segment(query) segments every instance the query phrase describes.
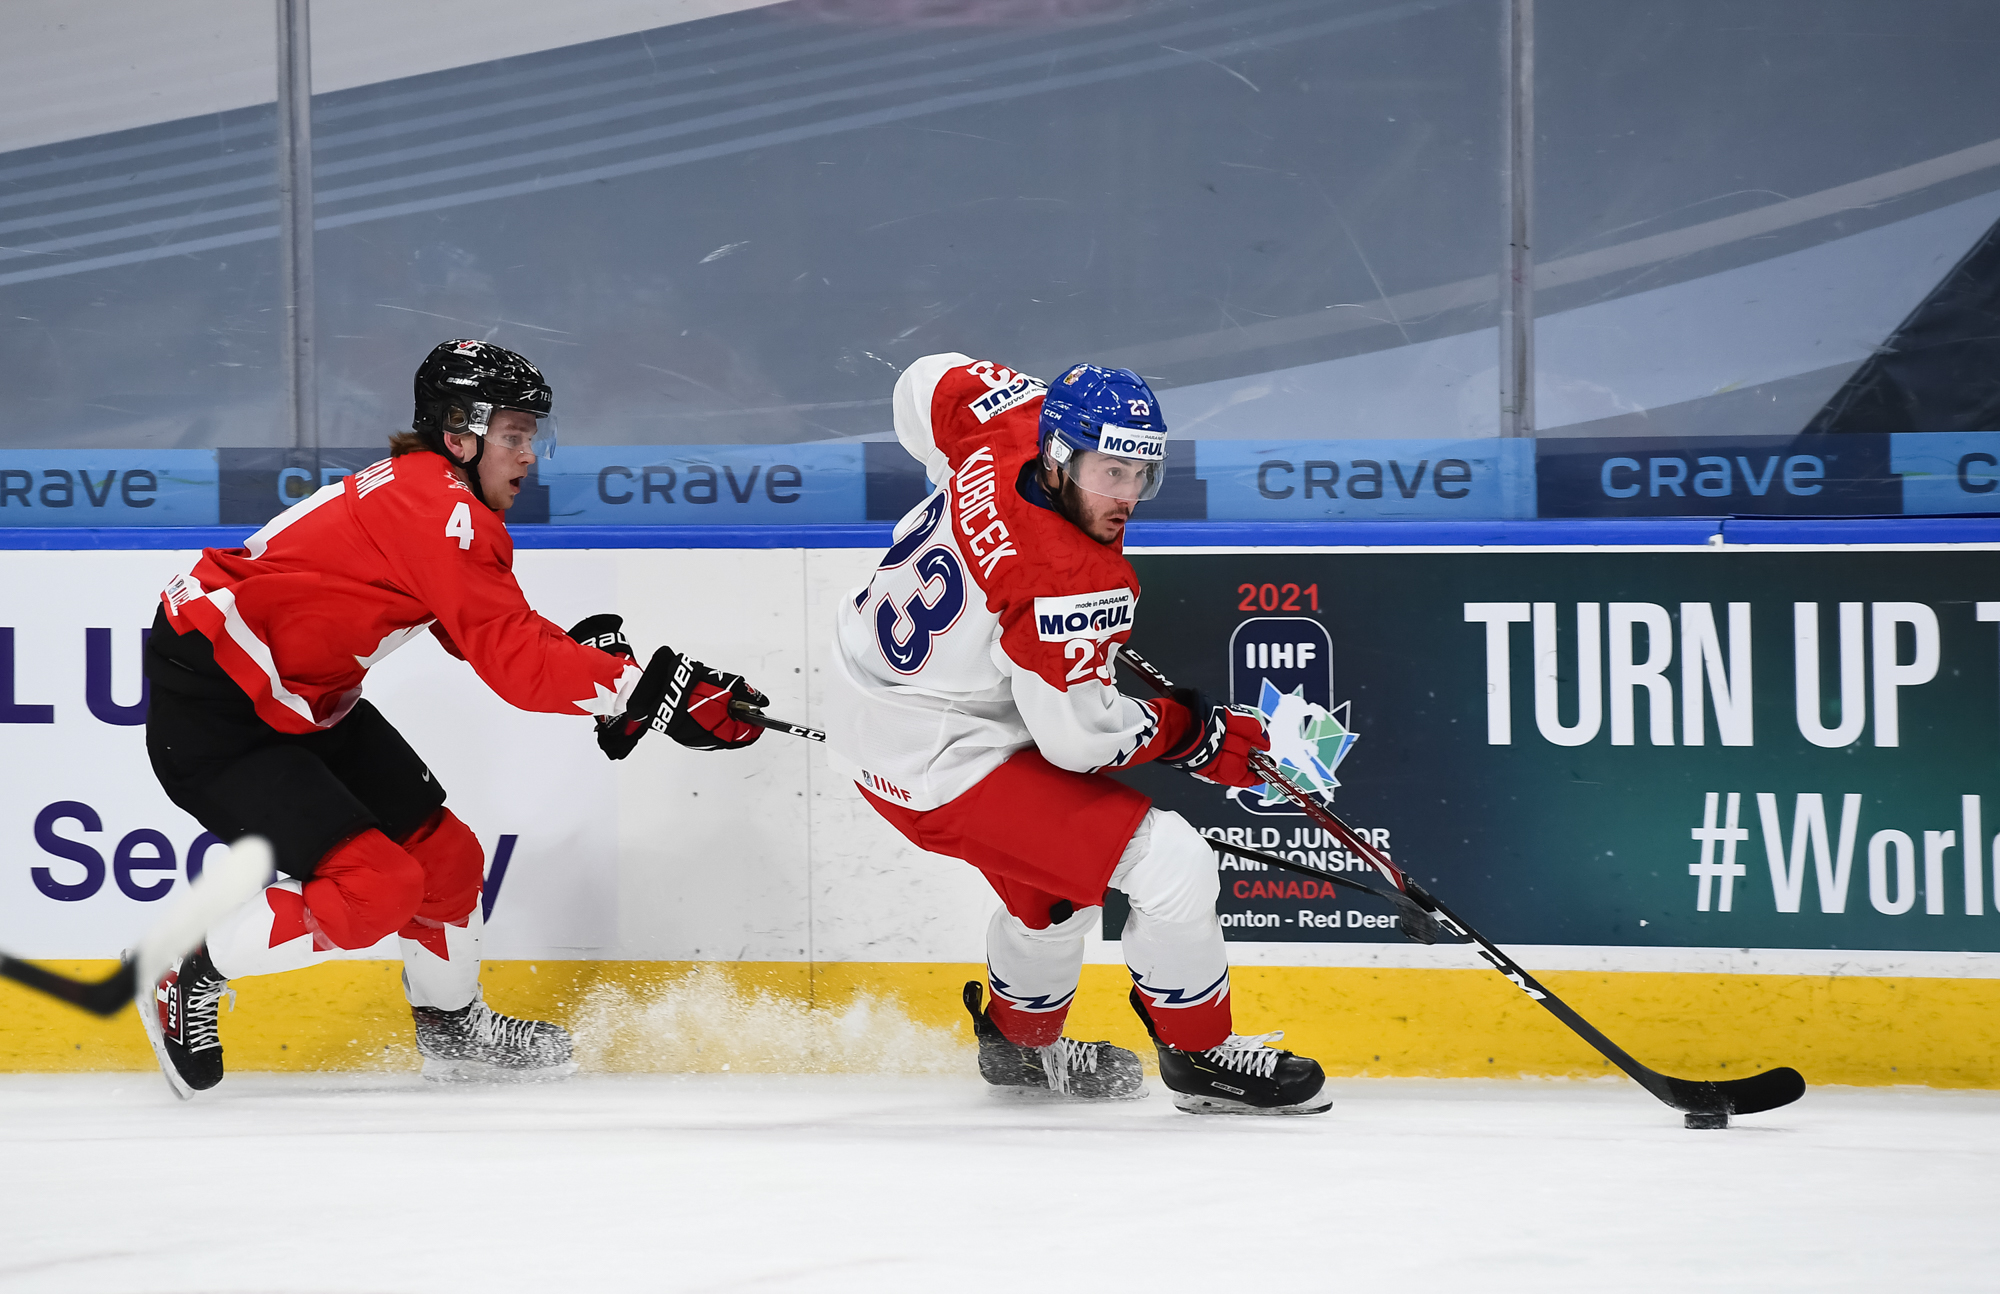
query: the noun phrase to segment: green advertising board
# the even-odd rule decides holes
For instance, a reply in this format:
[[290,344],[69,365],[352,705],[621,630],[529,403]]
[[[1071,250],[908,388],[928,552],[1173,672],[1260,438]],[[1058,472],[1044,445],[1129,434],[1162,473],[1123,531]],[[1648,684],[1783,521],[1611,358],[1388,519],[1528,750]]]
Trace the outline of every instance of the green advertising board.
[[[1965,549],[1721,550],[1207,552],[1134,555],[1143,590],[1133,645],[1178,682],[1267,710],[1287,772],[1496,941],[1539,945],[1962,951],[2000,951],[2000,552]],[[1221,913],[1233,941],[1396,941],[1379,904],[1297,876],[1225,856]],[[1209,835],[1370,878],[1307,819],[1272,795],[1224,790],[1151,766],[1126,777]],[[1107,904],[1107,936],[1122,926],[1122,904]]]

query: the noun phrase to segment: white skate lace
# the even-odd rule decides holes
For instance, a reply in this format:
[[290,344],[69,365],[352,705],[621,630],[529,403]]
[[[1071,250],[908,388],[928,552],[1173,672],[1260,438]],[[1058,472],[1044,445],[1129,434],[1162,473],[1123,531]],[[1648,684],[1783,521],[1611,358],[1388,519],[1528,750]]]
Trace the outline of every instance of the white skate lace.
[[538,1022],[510,1017],[492,1010],[483,1002],[475,999],[468,1014],[467,1024],[473,1036],[482,1043],[524,1051],[530,1047],[534,1039]]
[[1036,1048],[1051,1090],[1062,1095],[1069,1092],[1069,1080],[1071,1072],[1094,1073],[1098,1070],[1099,1046],[1059,1037],[1054,1043]]
[[1256,1036],[1230,1035],[1223,1043],[1206,1051],[1204,1055],[1216,1064],[1224,1068],[1262,1078],[1271,1077],[1281,1053],[1267,1045],[1283,1039],[1283,1030]]
[[236,994],[227,980],[216,979],[205,982],[188,993],[183,1004],[183,1045],[189,1052],[220,1047],[218,1028],[220,999],[227,996],[232,1012],[236,1003]]

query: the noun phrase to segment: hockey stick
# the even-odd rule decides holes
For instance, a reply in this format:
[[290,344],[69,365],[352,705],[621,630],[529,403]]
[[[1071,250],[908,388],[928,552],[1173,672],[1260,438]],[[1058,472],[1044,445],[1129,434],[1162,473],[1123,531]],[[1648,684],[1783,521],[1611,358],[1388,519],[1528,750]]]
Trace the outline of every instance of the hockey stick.
[[768,716],[761,710],[742,701],[731,701],[729,708],[730,714],[737,719],[763,729],[775,731],[823,744],[826,740],[826,734],[821,730],[794,724]]
[[[1806,1091],[1803,1077],[1793,1068],[1781,1067],[1743,1078],[1724,1080],[1688,1080],[1664,1075],[1640,1063],[1554,995],[1510,957],[1398,869],[1366,839],[1284,777],[1273,761],[1260,752],[1252,754],[1249,765],[1350,850],[1363,858],[1435,918],[1443,928],[1472,942],[1484,960],[1663,1103],[1684,1113],[1688,1128],[1726,1128],[1731,1115],[1761,1112],[1794,1102]],[[1126,647],[1116,655],[1156,691],[1168,692],[1173,685],[1154,665]]]
[[31,963],[0,954],[0,976],[106,1018],[123,1009],[140,992],[154,984],[172,963],[199,945],[211,924],[259,892],[272,876],[272,850],[260,836],[240,838],[221,861],[209,867],[179,895],[110,976],[95,982],[72,978]]

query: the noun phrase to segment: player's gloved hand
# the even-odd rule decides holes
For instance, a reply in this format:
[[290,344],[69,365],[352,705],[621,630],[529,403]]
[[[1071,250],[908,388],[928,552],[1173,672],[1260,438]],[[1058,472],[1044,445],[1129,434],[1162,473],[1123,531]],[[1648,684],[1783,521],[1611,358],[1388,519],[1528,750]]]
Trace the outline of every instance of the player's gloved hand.
[[682,746],[700,750],[737,749],[751,744],[761,736],[763,729],[734,716],[729,707],[738,701],[760,710],[769,705],[769,698],[737,674],[719,672],[693,660],[693,679],[683,702],[670,711],[664,705],[655,724]]
[[662,647],[652,656],[623,713],[607,723],[600,723],[597,740],[601,749],[612,760],[624,759],[649,727],[662,731],[681,745],[702,750],[732,749],[751,744],[763,730],[730,715],[729,704],[737,699],[759,708],[769,705],[768,698],[738,675],[721,673],[669,647]]
[[[636,661],[636,653],[622,631],[622,617],[615,614],[599,614],[585,618],[567,631],[569,637],[581,644],[594,647],[627,660]],[[629,713],[596,718],[597,741],[608,757],[614,760],[625,758],[648,726],[643,718],[628,718]]]
[[1169,695],[1188,709],[1193,719],[1188,740],[1180,748],[1161,757],[1157,762],[1189,772],[1205,781],[1224,786],[1248,787],[1260,784],[1266,779],[1248,768],[1251,753],[1269,750],[1271,742],[1265,728],[1265,716],[1254,707],[1214,705],[1192,689],[1177,689]]
[[568,636],[581,644],[594,647],[629,660],[636,660],[636,653],[622,631],[622,617],[615,614],[599,614],[585,618],[567,631]]

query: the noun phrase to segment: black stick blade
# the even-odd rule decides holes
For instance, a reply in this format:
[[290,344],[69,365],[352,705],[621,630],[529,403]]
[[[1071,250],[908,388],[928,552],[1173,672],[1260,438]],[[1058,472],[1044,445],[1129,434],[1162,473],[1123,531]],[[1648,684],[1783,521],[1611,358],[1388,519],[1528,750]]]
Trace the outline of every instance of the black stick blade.
[[108,1017],[120,1011],[133,1000],[136,989],[135,964],[128,958],[109,977],[97,982],[79,981],[36,965],[9,957],[0,957],[0,975],[97,1015]]
[[1398,926],[1399,932],[1407,939],[1425,945],[1435,945],[1444,932],[1434,915],[1406,894],[1388,890],[1384,895],[1398,912],[1400,919]]
[[1666,1077],[1670,1098],[1667,1102],[1685,1113],[1739,1115],[1768,1111],[1797,1101],[1806,1091],[1805,1081],[1798,1071],[1789,1067],[1779,1067],[1759,1074],[1739,1079],[1705,1082]]

